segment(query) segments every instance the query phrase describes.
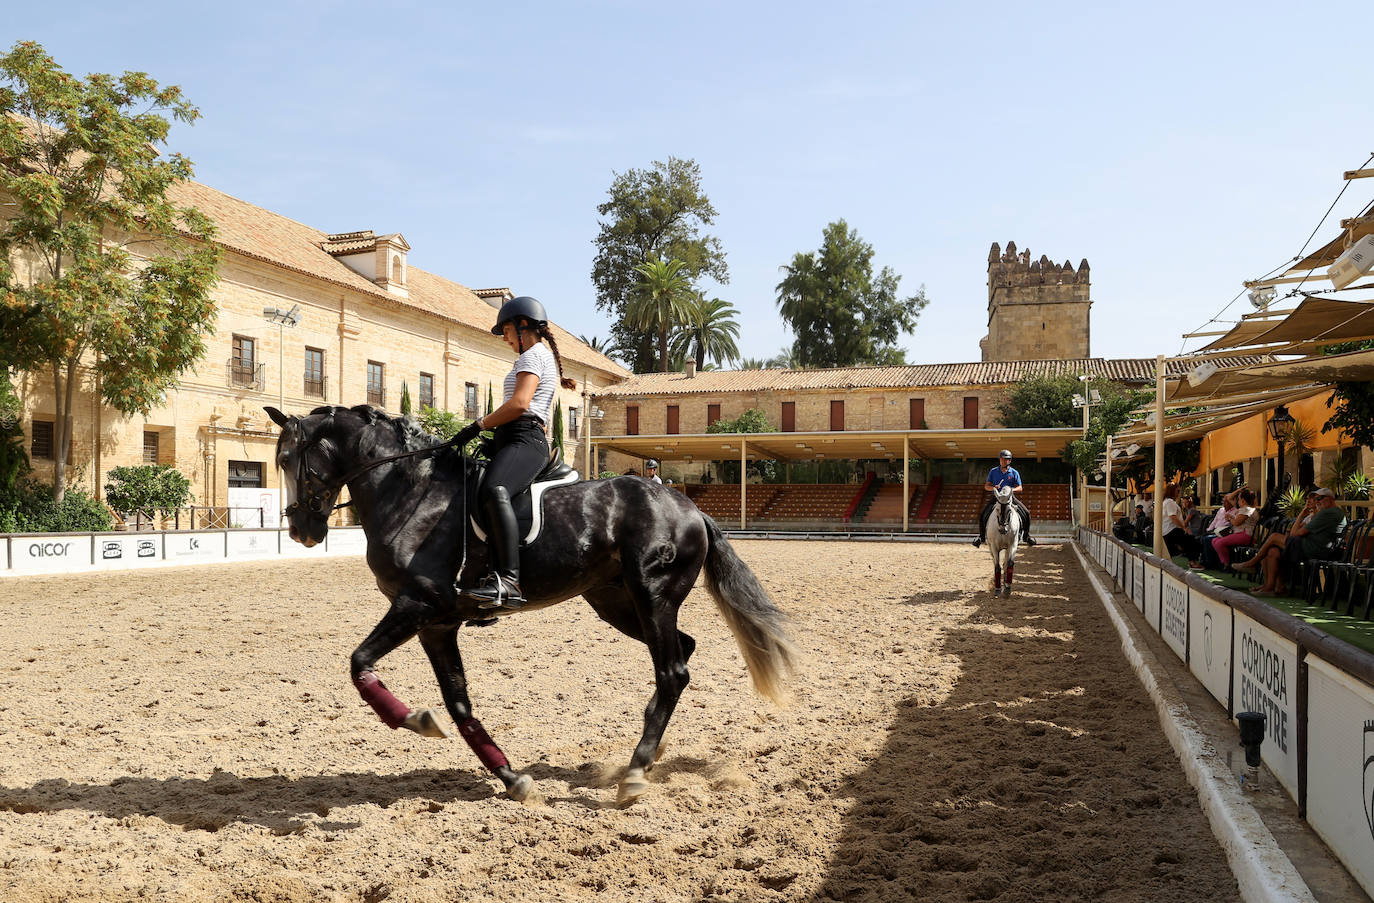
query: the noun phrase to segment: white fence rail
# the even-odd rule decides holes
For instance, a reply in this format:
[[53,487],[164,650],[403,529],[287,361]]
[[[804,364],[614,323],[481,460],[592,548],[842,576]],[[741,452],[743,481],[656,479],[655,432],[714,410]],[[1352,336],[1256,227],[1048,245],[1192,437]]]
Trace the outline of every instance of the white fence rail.
[[1078,544],[1105,570],[1231,719],[1244,710],[1266,714],[1266,735],[1261,751],[1265,764],[1297,804],[1298,811],[1368,893],[1374,895],[1374,656],[1242,593],[1218,587],[1189,572],[1105,534],[1082,527]]
[[0,577],[119,570],[176,565],[285,558],[302,558],[365,554],[368,543],[361,527],[333,527],[321,545],[308,549],[292,540],[285,529],[228,529],[132,533],[0,534]]

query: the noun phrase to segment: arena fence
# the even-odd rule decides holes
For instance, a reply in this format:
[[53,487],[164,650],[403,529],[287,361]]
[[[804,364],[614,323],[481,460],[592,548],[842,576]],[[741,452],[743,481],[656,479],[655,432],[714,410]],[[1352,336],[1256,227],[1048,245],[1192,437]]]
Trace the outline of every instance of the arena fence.
[[366,538],[360,527],[333,527],[322,544],[309,549],[290,539],[286,529],[233,529],[142,532],[11,534],[1,535],[0,577],[145,568],[149,567],[282,558],[302,558],[365,554]]
[[1368,893],[1374,894],[1374,656],[1241,592],[1218,587],[1195,574],[1098,531],[1080,527],[1077,540],[1081,546],[1108,574],[1233,721],[1239,712],[1263,712],[1267,719],[1262,754],[1265,764],[1296,803],[1298,811]]

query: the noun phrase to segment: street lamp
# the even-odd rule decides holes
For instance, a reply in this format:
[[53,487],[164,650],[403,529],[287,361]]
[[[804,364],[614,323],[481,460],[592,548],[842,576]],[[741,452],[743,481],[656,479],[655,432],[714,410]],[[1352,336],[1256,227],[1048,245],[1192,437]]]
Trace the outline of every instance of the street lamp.
[[1268,424],[1269,435],[1276,441],[1278,447],[1277,468],[1275,482],[1275,486],[1278,492],[1282,492],[1285,487],[1285,475],[1284,467],[1285,443],[1294,420],[1284,405],[1279,405],[1275,410]]
[[278,371],[279,385],[279,409],[284,407],[284,328],[289,327],[294,328],[300,321],[300,305],[296,304],[288,311],[284,311],[276,307],[264,307],[263,315],[267,322],[277,325],[279,329],[279,367]]

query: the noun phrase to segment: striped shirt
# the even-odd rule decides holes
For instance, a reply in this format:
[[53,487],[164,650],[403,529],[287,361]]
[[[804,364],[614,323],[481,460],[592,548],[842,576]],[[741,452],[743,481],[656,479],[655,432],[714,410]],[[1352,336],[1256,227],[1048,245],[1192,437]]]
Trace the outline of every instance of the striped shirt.
[[544,342],[535,344],[518,357],[503,383],[503,403],[510,400],[515,390],[517,374],[523,372],[534,373],[539,381],[527,413],[540,418],[545,425],[550,424],[555,391],[559,384],[557,363],[552,352]]

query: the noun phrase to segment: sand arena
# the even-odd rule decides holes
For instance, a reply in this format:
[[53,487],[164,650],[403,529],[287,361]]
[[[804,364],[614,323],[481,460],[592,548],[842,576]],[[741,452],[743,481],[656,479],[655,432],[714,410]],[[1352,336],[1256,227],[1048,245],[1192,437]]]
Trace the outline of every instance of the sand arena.
[[[789,615],[803,662],[791,708],[779,709],[754,697],[735,643],[702,587],[684,605],[680,626],[700,643],[648,795],[630,809],[615,809],[615,782],[637,739],[652,685],[648,651],[604,624],[579,600],[459,635],[477,714],[517,768],[535,776],[537,793],[523,804],[508,800],[460,739],[436,740],[384,728],[348,683],[347,658],[386,607],[362,559],[245,564],[94,576],[25,578],[0,582],[0,736],[0,898],[8,902],[109,901],[565,901],[1236,900],[1236,884],[1107,620],[1070,551],[1049,547],[1024,550],[1010,600],[988,593],[989,556],[967,547],[886,543],[742,541],[735,545]],[[424,653],[412,642],[382,661],[378,673],[411,706],[441,706]]]

